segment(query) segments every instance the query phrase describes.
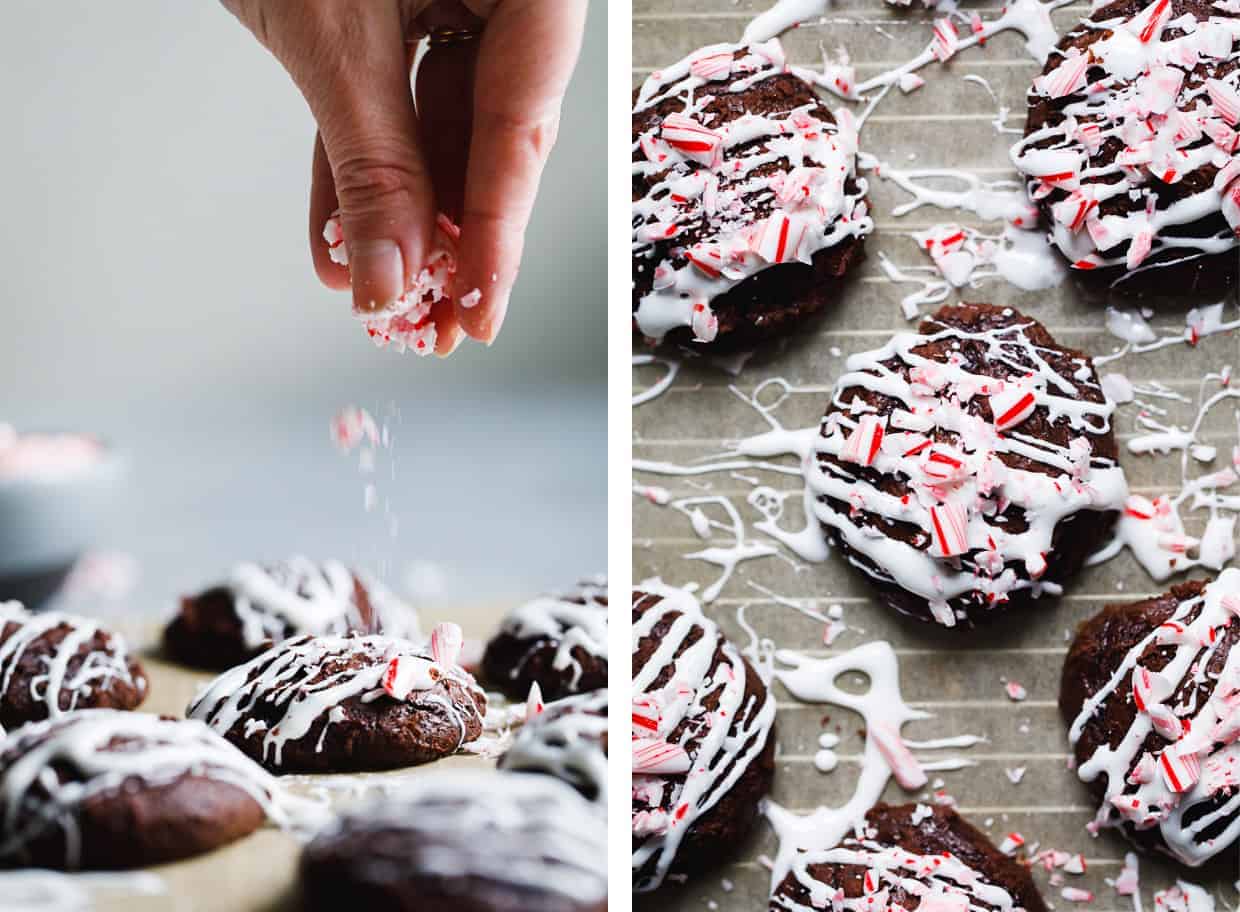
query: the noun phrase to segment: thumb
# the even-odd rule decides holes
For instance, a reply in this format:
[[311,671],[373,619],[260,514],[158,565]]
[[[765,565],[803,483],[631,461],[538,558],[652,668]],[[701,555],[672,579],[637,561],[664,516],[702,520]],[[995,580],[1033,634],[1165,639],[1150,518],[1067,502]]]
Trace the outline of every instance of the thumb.
[[344,11],[352,20],[345,28],[326,23],[310,45],[301,44],[280,56],[307,100],[319,128],[334,193],[338,201],[356,312],[371,312],[388,307],[406,291],[425,264],[434,228],[434,191],[417,138],[418,128],[402,26],[394,4],[366,4]]

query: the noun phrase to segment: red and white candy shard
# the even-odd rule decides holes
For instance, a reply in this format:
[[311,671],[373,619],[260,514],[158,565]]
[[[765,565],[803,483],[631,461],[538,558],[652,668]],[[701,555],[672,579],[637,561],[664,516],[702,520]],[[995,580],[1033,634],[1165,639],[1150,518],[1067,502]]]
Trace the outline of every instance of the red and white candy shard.
[[632,743],[633,761],[633,775],[672,775],[688,772],[691,766],[691,758],[682,746],[657,739],[643,738],[633,738]]
[[928,781],[928,776],[920,763],[908,748],[896,727],[886,723],[876,723],[870,727],[868,734],[873,738],[881,754],[891,770],[893,776],[902,787],[908,790],[915,790],[924,786]]
[[479,288],[474,288],[459,299],[460,305],[466,309],[471,309],[476,306],[481,300],[482,294]]
[[[1216,4],[1208,19],[1183,9],[1168,29],[1174,11],[1170,0],[1154,0],[1121,26],[1099,13],[1100,5],[1064,37],[1063,48],[1051,51],[1049,72],[1034,79],[1032,97],[1052,103],[1057,115],[1018,142],[1010,154],[1017,168],[1027,176],[1030,199],[1052,199],[1052,241],[1078,270],[1115,267],[1129,272],[1234,250],[1240,221],[1240,189],[1233,166],[1240,141],[1240,71],[1235,64],[1240,55],[1240,4]],[[1218,233],[1178,229],[1213,218],[1227,225]],[[1219,179],[1212,188],[1189,177],[1217,171]],[[1209,79],[1185,79],[1185,73],[1204,66]],[[1090,42],[1084,49],[1077,46],[1082,37]]]
[[525,706],[524,718],[527,722],[540,714],[544,711],[545,706],[539,684],[535,681],[531,685]]
[[464,641],[462,630],[459,625],[451,622],[440,622],[432,631],[430,643],[433,658],[436,663],[447,665],[456,665],[460,656]]
[[[647,186],[647,192],[632,203],[634,259],[652,278],[651,288],[639,301],[633,317],[640,332],[656,341],[675,329],[689,327],[698,343],[714,341],[719,330],[711,302],[756,272],[786,263],[810,263],[815,253],[868,234],[874,228],[865,199],[866,181],[856,175],[857,132],[854,119],[848,111],[838,112],[835,123],[826,122],[827,109],[816,107],[741,116],[725,121],[707,108],[714,96],[756,85],[787,72],[783,48],[774,40],[761,44],[713,45],[653,74],[644,83],[633,108],[636,116],[672,98],[684,99],[683,108],[656,119],[635,141],[633,177]],[[837,90],[848,96],[854,83],[846,65],[836,70]],[[678,245],[676,239],[689,228],[695,232],[695,243]],[[773,156],[791,163],[786,169],[769,169]]]
[[1005,384],[1003,389],[988,398],[996,431],[1006,431],[1019,425],[1032,415],[1036,408],[1037,400],[1035,391],[1018,384]]
[[884,419],[876,415],[864,415],[860,418],[857,428],[848,436],[841,454],[841,459],[865,466],[872,465],[881,448],[884,436]]
[[364,441],[373,447],[378,446],[380,439],[378,424],[368,411],[361,407],[351,406],[343,409],[331,420],[331,438],[342,451],[349,452]]
[[397,655],[389,663],[382,679],[382,688],[397,701],[404,701],[411,693],[429,690],[434,687],[440,676],[433,663],[419,656],[407,655]]

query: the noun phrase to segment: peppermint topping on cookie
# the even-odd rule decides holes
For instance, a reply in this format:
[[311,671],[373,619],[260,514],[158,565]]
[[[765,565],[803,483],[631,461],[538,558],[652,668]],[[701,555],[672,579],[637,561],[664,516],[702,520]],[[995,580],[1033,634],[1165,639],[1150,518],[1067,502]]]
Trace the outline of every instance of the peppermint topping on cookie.
[[[304,636],[286,640],[249,662],[225,672],[205,687],[187,711],[187,716],[203,721],[222,734],[243,723],[247,737],[261,733],[260,754],[263,761],[280,767],[285,744],[317,733],[317,751],[321,751],[329,728],[343,719],[341,707],[347,700],[366,704],[385,699],[406,702],[438,715],[446,715],[460,731],[458,747],[467,739],[471,722],[480,730],[484,696],[469,674],[457,666],[436,663],[430,655],[408,641],[379,636]],[[462,708],[453,701],[444,684],[454,680],[471,697]],[[272,722],[265,718],[272,709],[279,712]]]
[[[649,111],[675,98],[682,108],[654,118],[633,143],[633,175],[646,183],[645,193],[633,202],[633,254],[653,275],[653,285],[636,306],[635,321],[642,334],[658,340],[677,327],[690,327],[697,341],[713,342],[719,326],[710,301],[759,271],[780,263],[810,263],[815,253],[869,233],[873,226],[865,200],[866,182],[856,176],[857,134],[849,111],[832,114],[817,100],[779,112],[745,113],[725,120],[709,106],[721,94],[742,92],[789,71],[778,40],[758,44],[712,45],[647,78],[634,105],[634,115]],[[687,244],[666,243],[684,235],[694,238]]]
[[839,380],[807,473],[813,513],[852,552],[864,558],[853,562],[876,580],[923,598],[938,624],[954,626],[958,609],[1002,604],[1018,589],[1040,594],[1058,523],[1081,511],[1120,511],[1128,495],[1122,471],[1113,460],[1094,453],[1095,441],[1109,436],[1113,406],[1105,401],[1088,358],[1033,341],[1034,324],[1012,311],[989,313],[990,324],[956,323],[950,307],[916,333],[899,333],[883,349],[851,356]]
[[[632,808],[634,888],[640,891],[653,890],[662,883],[688,830],[722,798],[766,747],[775,716],[775,700],[768,690],[761,704],[746,699],[747,680],[756,674],[689,593],[648,580],[636,592],[635,609],[641,610],[633,625],[633,795]],[[659,638],[653,654],[637,667],[638,645],[657,630]]]
[[1012,162],[1027,178],[1030,197],[1049,206],[1051,239],[1077,270],[1116,266],[1131,273],[1234,250],[1240,225],[1240,187],[1234,162],[1240,134],[1235,128],[1240,117],[1239,17],[1215,5],[1216,13],[1203,18],[1173,0],[1155,0],[1131,18],[1115,11],[1128,5],[1112,3],[1096,9],[1051,52],[1048,71],[1036,79],[1030,92],[1031,130],[1012,150]]
[[1105,740],[1076,768],[1081,779],[1089,783],[1105,778],[1105,796],[1096,819],[1095,826],[1130,825],[1138,830],[1157,829],[1168,850],[1185,865],[1198,866],[1233,848],[1240,835],[1240,654],[1232,628],[1240,602],[1240,569],[1227,568],[1197,596],[1180,601],[1171,617],[1144,636],[1130,649],[1101,689],[1089,696],[1072,725],[1069,735],[1074,746],[1094,717],[1114,712],[1115,701],[1124,701],[1130,692],[1136,716],[1120,738]]

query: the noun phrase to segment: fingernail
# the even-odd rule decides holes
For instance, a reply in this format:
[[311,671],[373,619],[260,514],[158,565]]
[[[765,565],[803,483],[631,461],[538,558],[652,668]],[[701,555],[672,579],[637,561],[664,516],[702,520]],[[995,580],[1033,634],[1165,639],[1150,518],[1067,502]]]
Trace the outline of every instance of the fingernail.
[[360,241],[350,244],[348,252],[349,258],[355,311],[369,313],[389,307],[405,292],[405,277],[403,257],[399,244],[390,240]]
[[508,295],[496,295],[492,301],[491,318],[485,343],[488,347],[492,345],[498,336],[504,322],[509,301]]

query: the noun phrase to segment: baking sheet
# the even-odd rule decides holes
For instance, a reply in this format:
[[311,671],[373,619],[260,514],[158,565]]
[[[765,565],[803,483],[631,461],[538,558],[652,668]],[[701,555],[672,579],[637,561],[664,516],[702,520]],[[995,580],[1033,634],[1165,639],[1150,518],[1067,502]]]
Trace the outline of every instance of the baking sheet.
[[[904,737],[915,740],[970,734],[988,739],[971,749],[914,752],[924,759],[961,758],[977,764],[960,771],[932,772],[970,820],[999,840],[1019,831],[1029,843],[1086,855],[1087,873],[1063,876],[1063,885],[1094,891],[1096,898],[1081,910],[1128,910],[1133,904],[1105,883],[1119,874],[1127,844],[1113,832],[1093,838],[1083,829],[1097,807],[1070,768],[1066,729],[1057,709],[1058,682],[1070,630],[1109,602],[1134,600],[1164,590],[1126,554],[1083,572],[1059,600],[1044,599],[1036,612],[963,637],[895,618],[871,599],[865,582],[834,554],[825,564],[795,567],[780,556],[743,562],[707,612],[741,645],[750,641],[736,620],[738,607],[759,635],[812,656],[832,655],[873,639],[887,639],[898,653],[904,699],[935,718],[905,725]],[[891,283],[878,265],[882,250],[898,265],[927,265],[910,234],[947,221],[997,232],[1002,227],[961,212],[922,208],[897,219],[891,209],[911,198],[894,184],[869,178],[876,229],[867,241],[868,256],[837,307],[785,344],[758,352],[735,377],[701,359],[686,360],[670,390],[634,410],[634,458],[685,463],[722,451],[724,441],[768,430],[763,418],[732,389],[748,395],[764,380],[782,376],[794,389],[774,415],[789,429],[817,424],[847,355],[878,347],[894,332],[910,328],[899,301],[916,287]],[[1006,157],[1015,135],[996,132],[997,103],[981,86],[961,80],[966,73],[983,76],[1012,113],[1006,126],[1023,128],[1025,89],[1040,67],[1024,50],[1022,37],[1009,31],[920,73],[928,83],[912,95],[890,92],[860,132],[861,149],[899,168],[959,167],[988,180],[1015,176]],[[773,800],[798,811],[841,804],[852,794],[864,744],[861,718],[837,707],[799,703],[776,683],[778,754]],[[892,9],[877,0],[833,0],[822,23],[811,22],[781,36],[792,64],[819,66],[821,42],[831,51],[846,45],[861,81],[914,58],[929,42],[933,11]],[[771,0],[634,0],[634,84],[704,44],[738,40],[746,24]],[[643,910],[766,910],[770,875],[759,859],[775,856],[776,842],[762,821],[736,858],[694,883],[636,899]],[[1089,301],[1070,281],[1045,292],[1026,293],[996,278],[947,299],[1011,304],[1044,323],[1060,342],[1099,356],[1122,344],[1105,330],[1103,304]],[[683,513],[634,496],[634,580],[656,575],[676,585],[715,582],[719,568],[683,557],[706,546]],[[1135,382],[1157,381],[1195,401],[1203,374],[1240,361],[1240,343],[1229,333],[1120,360],[1100,371],[1119,371]],[[750,541],[766,541],[751,525],[760,515],[745,502],[752,485],[725,472],[688,478],[638,472],[635,484],[662,486],[675,498],[723,494],[743,516]],[[1121,457],[1133,492],[1150,496],[1179,490],[1179,456],[1134,456]],[[823,648],[823,625],[766,596],[754,583],[820,612],[840,604],[848,630],[829,648]],[[1237,439],[1235,409],[1229,405],[1211,412],[1200,437],[1227,455]],[[1141,856],[1141,893],[1145,906],[1178,875],[1174,866]],[[1209,889],[1227,908],[1236,906],[1235,873],[1178,872]],[[812,762],[820,732],[839,734],[838,769],[821,774]],[[1150,321],[1160,335],[1182,333],[1188,304],[1164,306]],[[1115,423],[1121,445],[1137,433],[1134,405],[1121,407]],[[1188,424],[1197,406],[1156,399],[1168,412],[1165,423]],[[1073,907],[1040,869],[1034,874],[1047,902],[1061,909]],[[800,489],[799,477],[744,470],[776,490]],[[1088,4],[1071,4],[1052,14],[1059,32],[1089,12]],[[634,368],[635,393],[663,376],[664,365]],[[926,800],[926,791],[910,793],[891,782],[884,801]],[[998,3],[960,3],[989,21],[1001,14]],[[784,527],[796,528],[802,519],[796,498],[785,501]],[[1007,678],[1026,687],[1028,699],[1014,703],[1004,692]],[[1184,511],[1186,531],[1199,535],[1206,514]],[[709,544],[728,547],[733,537],[716,528]],[[1015,786],[1004,771],[1021,767],[1025,778]],[[710,518],[727,521],[720,511],[707,507]]]
[[[298,908],[295,880],[300,844],[295,837],[270,826],[217,851],[184,861],[147,869],[161,881],[159,891],[144,896],[124,875],[89,886],[94,910],[105,912],[287,912]],[[161,629],[148,625],[127,628],[123,623],[116,626],[132,644],[142,644],[142,660],[150,679],[150,693],[140,711],[181,717],[200,685],[212,679],[214,674],[192,671],[161,659],[156,648]],[[382,773],[331,776],[301,775],[290,777],[295,793],[306,794],[322,786],[334,783],[378,784],[386,780],[451,768],[485,770],[494,767],[494,761],[463,753],[427,765]],[[461,625],[466,638],[485,639],[493,633],[507,607],[493,604],[437,612],[421,611],[422,625],[429,630],[436,622],[450,619]],[[333,806],[342,807],[359,798],[353,790],[341,788],[331,791]],[[90,885],[90,875],[80,881]],[[0,909],[6,908],[0,895]]]

